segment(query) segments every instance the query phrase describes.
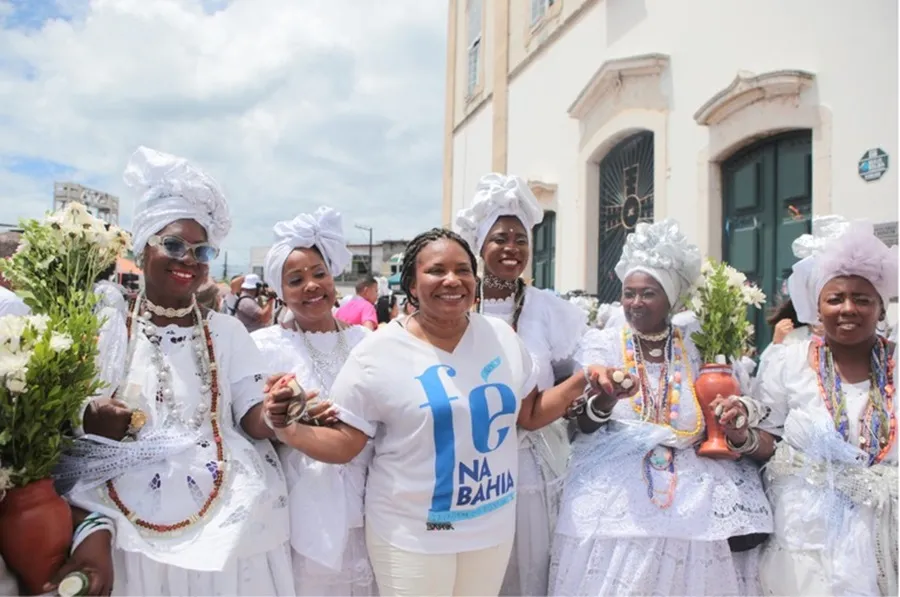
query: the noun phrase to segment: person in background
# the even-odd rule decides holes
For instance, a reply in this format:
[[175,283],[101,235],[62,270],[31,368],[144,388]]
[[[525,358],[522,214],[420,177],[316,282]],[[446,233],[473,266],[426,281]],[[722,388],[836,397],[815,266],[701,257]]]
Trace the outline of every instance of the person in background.
[[221,308],[221,298],[218,286],[210,277],[206,282],[201,285],[196,294],[198,304],[211,311],[219,312]]
[[232,278],[229,284],[230,292],[225,297],[223,301],[222,312],[234,316],[236,303],[241,292],[241,287],[244,281],[244,275],[237,275]]
[[[9,282],[0,274],[0,316],[9,315],[27,315],[30,311],[23,301],[11,290]],[[0,259],[8,259],[16,252],[20,239],[20,233],[13,231],[9,231],[0,234]]]
[[[271,324],[275,305],[274,294],[265,291],[260,277],[255,274],[249,274],[244,277],[241,287],[241,293],[235,304],[233,312],[234,316],[242,322],[250,333]],[[260,306],[259,301],[264,292],[269,299],[264,306]]]
[[374,305],[378,297],[378,282],[374,277],[368,276],[356,284],[356,296],[341,306],[335,314],[338,319],[352,325],[361,325],[371,330],[377,329],[378,317]]
[[380,328],[397,318],[399,312],[396,295],[390,294],[390,295],[380,296],[376,304],[376,309],[379,329]]

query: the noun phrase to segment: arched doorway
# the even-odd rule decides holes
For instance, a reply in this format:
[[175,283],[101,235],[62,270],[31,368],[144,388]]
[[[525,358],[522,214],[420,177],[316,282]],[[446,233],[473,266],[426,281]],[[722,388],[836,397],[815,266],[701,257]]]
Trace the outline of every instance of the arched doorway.
[[723,213],[723,259],[742,272],[762,289],[768,298],[765,310],[752,310],[751,317],[756,329],[756,347],[759,352],[771,342],[771,331],[765,320],[768,309],[780,303],[783,298],[783,287],[795,260],[791,245],[799,235],[809,232],[812,202],[812,187],[811,130],[801,130],[770,137],[743,149],[722,163]]
[[597,294],[601,302],[605,303],[620,300],[621,284],[613,270],[620,257],[627,235],[631,233],[638,222],[653,220],[654,179],[654,137],[652,132],[644,131],[630,136],[613,147],[600,163],[600,182],[598,280]]

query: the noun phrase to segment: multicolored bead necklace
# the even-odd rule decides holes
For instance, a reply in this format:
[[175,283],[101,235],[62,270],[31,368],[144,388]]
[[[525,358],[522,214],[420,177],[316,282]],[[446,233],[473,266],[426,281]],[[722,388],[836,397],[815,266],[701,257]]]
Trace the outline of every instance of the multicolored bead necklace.
[[[226,460],[219,420],[219,401],[220,391],[218,377],[218,369],[208,319],[204,318],[196,303],[193,310],[195,326],[202,328],[208,359],[210,398],[209,415],[216,452],[217,473],[213,475],[213,487],[205,501],[196,514],[186,519],[169,524],[156,524],[140,518],[123,503],[112,480],[107,481],[105,485],[110,499],[128,520],[141,529],[158,533],[177,533],[201,520],[209,513],[220,494],[224,480]],[[134,310],[127,319],[127,333],[130,345],[132,342],[132,330],[134,317],[139,310],[143,297],[136,301]]]
[[[880,463],[891,449],[896,438],[896,419],[894,411],[894,358],[889,353],[887,340],[879,337],[871,351],[870,385],[866,407],[859,419],[859,448],[868,453],[868,465]],[[850,424],[848,419],[846,399],[842,389],[841,377],[835,366],[832,350],[822,338],[815,337],[815,364],[820,392],[837,431],[841,434],[845,441],[849,441]]]
[[[670,427],[676,435],[693,437],[701,434],[703,425],[702,412],[695,396],[690,365],[680,330],[672,327],[666,335],[665,354],[659,381],[658,391],[654,392],[650,383],[639,338],[628,325],[622,330],[622,346],[625,368],[640,380],[640,390],[632,399],[632,407],[641,420]],[[647,487],[648,497],[653,504],[662,509],[670,507],[674,501],[677,478],[675,467],[675,452],[672,447],[659,445],[643,456],[642,476]],[[696,417],[695,428],[691,431],[676,429],[675,424],[679,417],[682,386],[686,376],[688,389],[694,400]],[[669,479],[665,490],[659,490],[653,482],[653,471],[669,473]]]

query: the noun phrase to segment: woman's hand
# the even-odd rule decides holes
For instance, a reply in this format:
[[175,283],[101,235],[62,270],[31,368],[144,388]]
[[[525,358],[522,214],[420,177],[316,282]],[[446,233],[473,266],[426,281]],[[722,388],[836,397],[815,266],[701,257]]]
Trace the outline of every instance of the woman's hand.
[[68,575],[74,572],[80,572],[88,577],[89,583],[86,595],[97,596],[103,596],[110,595],[113,589],[114,573],[111,549],[111,534],[107,531],[103,530],[92,533],[80,543],[71,556],[43,588],[44,593],[56,592],[60,583]]
[[591,365],[585,371],[592,388],[598,396],[593,403],[596,409],[605,412],[611,411],[619,400],[630,398],[639,390],[639,381],[634,375],[622,370],[609,368],[597,365]]
[[774,328],[773,338],[772,342],[775,344],[782,344],[789,333],[794,330],[793,322],[789,319],[783,319],[778,321]]
[[748,428],[749,417],[746,406],[735,396],[731,396],[726,398],[719,395],[710,405],[719,422],[722,426],[725,434],[734,446],[741,446],[747,441],[749,433]]
[[86,434],[96,435],[117,441],[123,440],[126,436],[131,425],[133,409],[129,408],[124,402],[111,398],[99,398],[91,401],[85,411],[83,421],[83,427]]
[[[337,415],[339,410],[329,401],[320,401],[310,405],[305,417],[307,420],[302,422],[309,424],[325,426],[335,425],[338,421]],[[316,392],[312,391],[307,394],[315,397]]]

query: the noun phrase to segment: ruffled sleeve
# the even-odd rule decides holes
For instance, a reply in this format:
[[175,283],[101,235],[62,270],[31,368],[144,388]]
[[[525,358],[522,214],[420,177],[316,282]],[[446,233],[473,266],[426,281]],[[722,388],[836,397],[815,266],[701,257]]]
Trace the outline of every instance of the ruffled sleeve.
[[769,409],[769,414],[760,424],[759,428],[779,437],[784,435],[784,425],[790,410],[791,393],[787,376],[798,372],[797,362],[804,363],[808,353],[809,341],[803,343],[775,348],[761,358],[758,372],[753,386],[752,395],[763,405]]
[[548,340],[551,360],[556,363],[573,357],[583,336],[587,329],[587,317],[582,309],[546,290],[534,289],[531,297],[526,297],[526,300],[536,300],[540,301],[544,317],[545,334]]
[[581,367],[594,364],[609,367],[616,367],[621,366],[622,362],[621,348],[619,342],[621,328],[606,328],[602,330],[594,328],[588,329],[582,337],[576,351],[574,359]]
[[231,406],[235,427],[241,431],[240,421],[255,406],[262,403],[264,397],[263,390],[265,384],[266,372],[262,355],[245,327],[236,319],[215,313],[210,316],[219,319],[224,330],[225,342],[228,351],[227,360],[227,375],[231,391]]

